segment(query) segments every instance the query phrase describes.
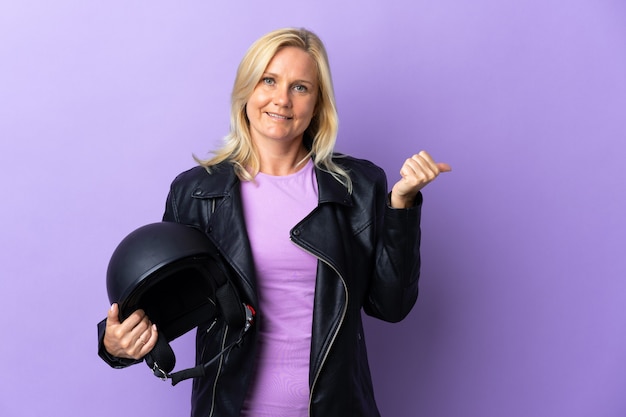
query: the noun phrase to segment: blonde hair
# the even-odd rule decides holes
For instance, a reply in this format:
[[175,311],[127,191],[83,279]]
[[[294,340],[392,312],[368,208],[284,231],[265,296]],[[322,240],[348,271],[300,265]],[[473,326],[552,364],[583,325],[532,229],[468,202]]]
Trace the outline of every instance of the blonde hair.
[[298,47],[308,53],[316,63],[319,89],[314,116],[304,134],[305,145],[309,151],[305,160],[312,156],[316,167],[328,172],[351,191],[352,185],[348,173],[336,164],[332,159],[338,128],[338,118],[327,52],[320,38],[309,30],[303,29],[286,28],[273,31],[263,36],[253,43],[244,56],[238,68],[231,96],[230,132],[224,139],[224,145],[214,153],[213,157],[206,160],[195,158],[200,164],[208,169],[226,160],[233,163],[237,176],[244,181],[251,181],[259,171],[260,161],[252,141],[249,123],[246,113],[246,105],[269,63],[278,51],[285,47]]

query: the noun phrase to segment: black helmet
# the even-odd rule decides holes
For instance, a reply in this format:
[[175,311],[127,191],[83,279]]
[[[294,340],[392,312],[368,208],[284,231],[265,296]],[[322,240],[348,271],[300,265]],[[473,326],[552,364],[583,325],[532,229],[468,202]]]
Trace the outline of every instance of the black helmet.
[[236,290],[229,278],[229,273],[212,241],[198,229],[175,222],[159,222],[140,227],[124,238],[113,253],[108,266],[106,279],[109,302],[118,303],[120,321],[124,320],[137,309],[143,309],[159,330],[159,339],[156,347],[144,358],[155,374],[163,379],[172,378],[173,384],[188,378],[201,375],[203,371],[197,367],[190,370],[180,371],[173,375],[168,374],[175,366],[175,357],[168,343],[202,323],[217,317],[223,318],[230,326],[241,329],[240,338],[229,349],[241,340],[242,335],[251,326],[254,310],[249,306],[241,303]]

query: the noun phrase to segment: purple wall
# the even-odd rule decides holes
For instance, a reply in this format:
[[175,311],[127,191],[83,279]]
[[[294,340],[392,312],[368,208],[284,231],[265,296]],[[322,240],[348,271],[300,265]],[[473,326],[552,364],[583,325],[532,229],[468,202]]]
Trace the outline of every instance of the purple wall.
[[[307,26],[324,38],[331,57],[342,123],[338,149],[380,163],[394,182],[404,157],[425,148],[455,169],[425,191],[422,283],[419,304],[404,322],[394,325],[368,320],[368,341],[380,408],[387,417],[562,417],[620,417],[626,415],[626,201],[623,165],[626,155],[626,4],[620,0],[333,1],[223,2],[28,0],[0,3],[0,187],[2,191],[0,305],[0,415],[4,417],[129,416],[187,416],[190,382],[173,387],[152,377],[144,364],[124,371],[111,370],[96,357],[96,326],[108,307],[104,279],[109,256],[122,237],[140,225],[160,219],[169,183],[176,174],[192,165],[191,152],[203,156],[227,131],[229,93],[237,63],[249,44],[261,34],[282,26]],[[176,342],[179,367],[192,362],[189,335]]]

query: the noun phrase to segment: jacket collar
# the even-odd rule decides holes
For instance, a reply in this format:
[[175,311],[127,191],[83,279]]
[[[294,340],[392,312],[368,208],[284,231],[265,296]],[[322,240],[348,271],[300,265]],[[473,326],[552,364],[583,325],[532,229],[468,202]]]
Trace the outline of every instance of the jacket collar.
[[[228,196],[232,194],[232,190],[239,182],[233,167],[230,163],[224,162],[210,168],[211,174],[215,179],[216,175],[219,180],[212,180],[207,176],[197,183],[192,191],[192,195],[197,198],[212,198]],[[338,181],[327,171],[315,167],[315,171],[318,185],[318,204],[331,203],[335,203],[348,206],[353,206],[352,197],[345,186]]]
[[229,163],[223,162],[205,170],[211,174],[202,177],[194,187],[192,190],[192,196],[196,198],[211,198],[224,197],[230,195],[233,187],[239,183],[239,180],[235,173],[233,166]]
[[318,185],[319,200],[319,204],[328,203],[336,203],[348,206],[352,206],[352,197],[345,186],[337,180],[327,171],[315,167],[315,171]]

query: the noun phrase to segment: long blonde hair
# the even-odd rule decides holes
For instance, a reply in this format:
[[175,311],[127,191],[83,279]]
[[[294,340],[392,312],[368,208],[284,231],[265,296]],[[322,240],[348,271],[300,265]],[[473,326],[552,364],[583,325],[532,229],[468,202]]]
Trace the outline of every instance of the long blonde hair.
[[314,116],[304,134],[304,139],[309,153],[305,159],[313,156],[315,165],[319,168],[328,172],[351,191],[352,185],[348,173],[336,164],[332,159],[338,128],[338,118],[327,52],[320,38],[311,31],[304,29],[285,28],[273,31],[265,35],[252,44],[239,64],[231,96],[230,132],[224,139],[224,145],[214,153],[214,157],[204,160],[195,158],[200,164],[208,169],[217,164],[226,160],[232,162],[239,179],[246,181],[252,180],[259,171],[260,163],[258,155],[254,148],[250,132],[249,122],[246,113],[246,105],[269,63],[274,56],[280,49],[290,46],[301,48],[311,56],[317,67],[319,92]]

